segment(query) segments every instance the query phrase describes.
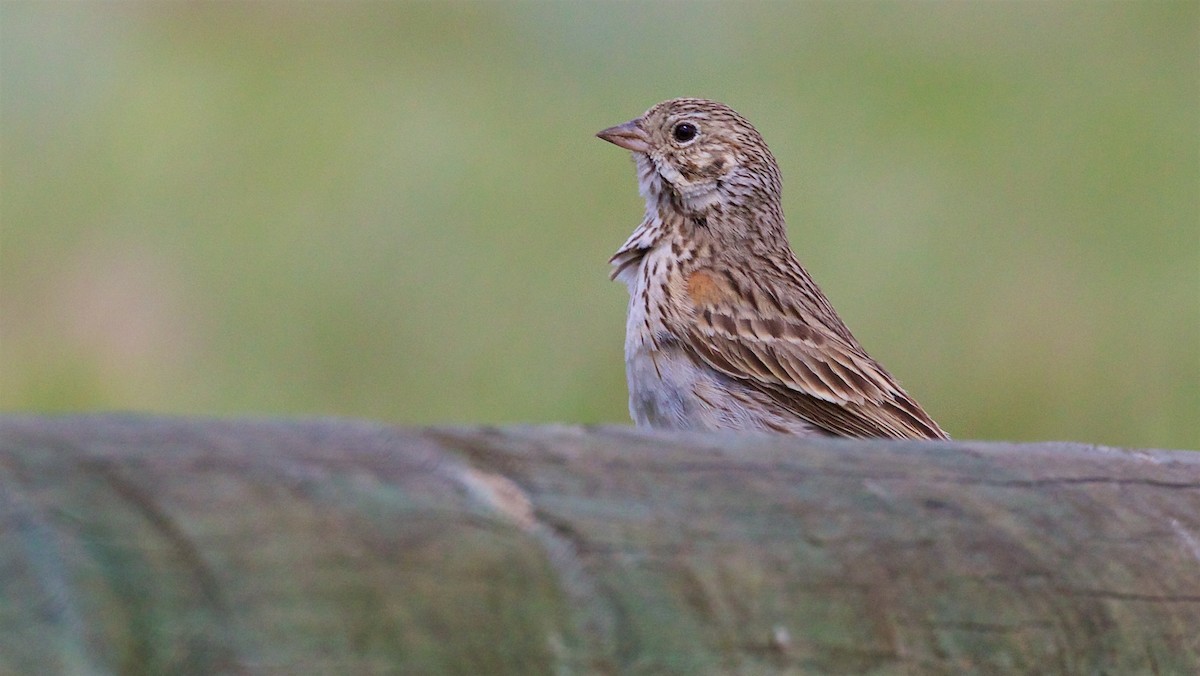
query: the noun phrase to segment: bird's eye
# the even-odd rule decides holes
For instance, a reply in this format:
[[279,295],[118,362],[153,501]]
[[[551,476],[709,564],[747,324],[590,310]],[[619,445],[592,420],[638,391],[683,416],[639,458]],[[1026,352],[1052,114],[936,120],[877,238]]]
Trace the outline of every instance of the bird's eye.
[[683,122],[676,125],[672,132],[674,139],[679,142],[684,143],[692,140],[698,136],[699,130],[694,124],[687,122]]

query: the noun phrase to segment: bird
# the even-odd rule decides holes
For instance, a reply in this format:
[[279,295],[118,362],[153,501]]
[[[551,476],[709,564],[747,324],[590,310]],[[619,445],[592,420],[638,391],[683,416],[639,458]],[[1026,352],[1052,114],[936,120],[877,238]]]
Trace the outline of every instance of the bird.
[[611,279],[623,282],[629,290],[625,351],[630,414],[638,428],[696,431],[736,431],[818,437],[946,439],[950,437],[875,359],[862,348],[789,246],[781,202],[782,178],[776,161],[757,128],[727,105],[701,98],[677,98],[657,104],[636,119],[599,131],[596,136],[632,153],[645,209],[644,219],[610,259]]

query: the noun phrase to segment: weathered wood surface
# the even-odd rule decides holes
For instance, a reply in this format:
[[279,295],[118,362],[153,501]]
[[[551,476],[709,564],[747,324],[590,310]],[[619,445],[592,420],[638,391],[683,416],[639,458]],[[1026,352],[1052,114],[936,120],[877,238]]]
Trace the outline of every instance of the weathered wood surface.
[[0,673],[679,674],[1200,673],[1200,453],[1134,451],[1063,444],[903,443],[644,434],[621,428],[404,429],[350,421],[217,421],[128,416],[0,417]]

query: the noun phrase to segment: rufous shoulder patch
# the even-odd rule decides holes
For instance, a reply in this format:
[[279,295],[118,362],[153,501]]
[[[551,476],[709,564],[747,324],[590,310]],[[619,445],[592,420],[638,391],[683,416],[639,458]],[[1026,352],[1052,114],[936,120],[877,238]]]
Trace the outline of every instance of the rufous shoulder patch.
[[723,279],[708,270],[701,269],[692,272],[687,278],[686,285],[687,292],[695,306],[715,305],[728,297],[729,292]]

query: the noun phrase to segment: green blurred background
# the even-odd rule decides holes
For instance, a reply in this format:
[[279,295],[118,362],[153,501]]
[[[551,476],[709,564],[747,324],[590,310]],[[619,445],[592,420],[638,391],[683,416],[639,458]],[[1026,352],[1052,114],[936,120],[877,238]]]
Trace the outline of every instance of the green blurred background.
[[0,408],[36,411],[127,409],[218,415],[344,415],[398,422],[627,422],[622,355],[626,290],[607,280],[607,258],[640,220],[641,207],[628,154],[592,136],[666,98],[689,94],[726,101],[758,125],[781,163],[792,245],[860,339],[956,437],[1073,440],[1143,446],[1200,448],[1200,3],[384,3],[22,3],[0,2]]

